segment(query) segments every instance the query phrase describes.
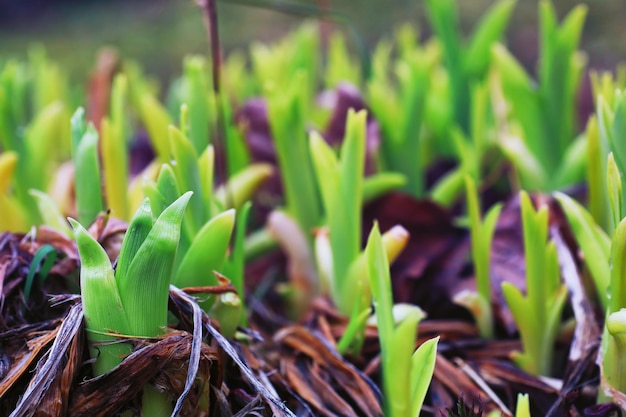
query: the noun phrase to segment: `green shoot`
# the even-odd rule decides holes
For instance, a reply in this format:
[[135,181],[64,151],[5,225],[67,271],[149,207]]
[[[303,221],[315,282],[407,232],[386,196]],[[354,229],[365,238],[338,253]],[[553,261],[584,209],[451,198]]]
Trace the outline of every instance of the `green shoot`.
[[423,196],[425,188],[421,163],[421,155],[422,141],[419,137],[425,108],[430,75],[436,56],[432,49],[417,49],[408,54],[398,62],[397,70],[398,88],[394,87],[388,76],[388,65],[390,48],[386,48],[386,44],[380,44],[374,57],[375,63],[373,76],[368,85],[368,91],[373,112],[380,122],[383,139],[381,150],[382,162],[386,169],[404,174],[407,180],[403,190],[417,197]]
[[540,2],[540,51],[538,83],[534,82],[515,59],[501,46],[493,47],[492,57],[501,85],[491,85],[495,89],[502,88],[506,104],[498,100],[493,105],[502,108],[510,108],[512,117],[508,126],[504,120],[500,120],[501,127],[501,146],[517,169],[524,188],[532,190],[554,190],[580,180],[584,172],[585,151],[580,151],[584,137],[574,141],[576,130],[575,97],[585,61],[577,49],[586,13],[586,7],[582,5],[574,7],[559,27],[552,4],[545,0]]
[[569,224],[573,232],[577,242],[584,254],[586,265],[590,272],[595,285],[596,291],[601,303],[602,308],[607,309],[609,300],[608,293],[610,270],[610,265],[609,265],[611,241],[609,237],[595,222],[591,214],[584,209],[581,205],[565,194],[556,192],[555,197],[559,202],[565,213]]
[[494,205],[481,221],[481,212],[478,193],[474,181],[469,177],[465,176],[468,215],[470,223],[471,247],[472,258],[477,286],[477,293],[471,293],[464,292],[455,296],[455,302],[465,306],[474,315],[481,337],[488,338],[493,338],[493,316],[491,308],[491,279],[489,269],[491,244],[497,220],[502,208],[501,204]]
[[80,107],[72,117],[72,156],[75,168],[75,178],[76,200],[78,219],[81,224],[91,224],[95,219],[98,213],[102,212],[104,207],[102,198],[98,150],[98,133],[92,123],[85,127],[84,114],[84,110]]
[[508,282],[502,283],[502,291],[519,329],[524,353],[515,352],[513,359],[526,372],[536,375],[550,375],[553,356],[553,346],[558,333],[562,309],[567,297],[567,289],[560,279],[560,272],[555,243],[548,241],[548,210],[545,206],[535,211],[530,198],[527,193],[521,191],[520,196],[526,264],[526,278],[527,288],[525,297],[518,288]]
[[607,386],[626,393],[626,371],[624,365],[624,359],[626,355],[626,287],[624,280],[626,273],[626,220],[622,220],[618,225],[612,240],[610,282],[609,291],[611,295],[609,301],[604,332],[602,340],[602,375],[604,381],[601,385],[601,396],[611,396]]
[[39,284],[41,285],[46,278],[56,259],[58,254],[55,248],[49,244],[45,244],[38,249],[31,262],[25,282],[23,294],[24,299],[27,303],[35,279],[35,275],[39,275]]
[[[168,298],[170,282],[180,235],[182,217],[192,193],[187,193],[165,209],[153,224],[150,204],[146,200],[131,221],[127,234],[122,244],[117,270],[114,272],[107,254],[97,241],[75,220],[70,219],[74,230],[81,260],[81,293],[88,336],[92,344],[92,356],[96,359],[93,366],[96,376],[114,369],[130,351],[130,346],[116,341],[117,336],[134,337],[158,337],[167,325]],[[169,415],[172,407],[170,398],[147,385],[144,389],[144,415]],[[160,404],[160,412],[153,411],[154,403]]]
[[526,394],[518,393],[517,400],[517,404],[515,413],[515,417],[531,417],[530,410],[529,396]]
[[361,239],[361,207],[364,161],[365,157],[365,127],[366,115],[364,111],[357,113],[350,111],[347,118],[346,127],[346,133],[341,151],[341,160],[338,161],[332,150],[318,134],[312,134],[310,143],[317,180],[320,188],[330,234],[330,242],[332,253],[332,273],[330,281],[333,283],[331,291],[340,311],[348,315],[352,310],[352,305],[348,300],[353,300],[353,293],[354,283],[348,283],[345,278],[352,262],[356,259],[360,251]]
[[107,206],[111,211],[112,215],[121,219],[127,219],[131,216],[128,195],[128,184],[129,180],[128,167],[128,155],[126,134],[127,124],[125,109],[125,104],[127,92],[127,79],[122,75],[117,75],[114,80],[111,96],[111,113],[110,118],[106,117],[102,120],[101,127],[102,138],[101,147],[103,171],[106,194]]
[[209,83],[205,71],[205,67],[204,60],[199,57],[187,57],[184,62],[183,93],[181,101],[189,106],[189,137],[197,153],[200,154],[206,147],[209,143],[209,134],[211,110],[209,106],[209,99],[211,96],[209,93]]
[[361,83],[361,76],[358,62],[353,61],[349,53],[346,43],[346,39],[341,32],[333,32],[329,40],[327,63],[325,75],[325,86],[330,89],[334,88],[339,84],[343,82],[349,82],[358,87]]
[[10,191],[10,184],[14,175],[17,162],[17,153],[10,151],[5,151],[0,156],[0,227],[3,230],[16,232],[25,230],[28,226],[29,222],[26,217],[18,200]]
[[485,78],[491,58],[490,53],[491,47],[501,39],[515,4],[514,0],[501,0],[493,5],[485,14],[476,28],[468,46],[464,47],[461,39],[455,0],[428,0],[426,4],[429,21],[442,47],[447,70],[449,74],[451,99],[454,119],[460,128],[465,132],[469,132],[470,124],[470,88],[473,83]]
[[394,318],[389,265],[378,227],[375,223],[368,239],[366,251],[368,275],[373,294],[381,348],[383,389],[385,400],[385,415],[392,417],[415,416],[419,415],[435,366],[438,339],[432,339],[424,343],[414,352],[418,323],[423,316],[419,311],[413,310],[397,326]]

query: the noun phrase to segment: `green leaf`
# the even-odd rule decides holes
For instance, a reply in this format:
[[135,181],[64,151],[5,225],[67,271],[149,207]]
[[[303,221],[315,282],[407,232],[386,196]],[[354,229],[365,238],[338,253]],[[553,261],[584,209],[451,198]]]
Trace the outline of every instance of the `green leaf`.
[[184,95],[183,102],[186,102],[189,107],[189,138],[194,147],[197,154],[201,154],[209,143],[209,117],[210,113],[209,106],[209,87],[205,72],[205,60],[199,57],[187,57],[184,61]]
[[228,249],[235,222],[235,209],[230,209],[218,215],[205,224],[196,236],[187,252],[184,256],[176,272],[173,283],[180,288],[198,286],[217,285],[217,279],[213,276],[212,271],[221,271],[227,256]]
[[514,165],[518,172],[523,185],[524,184],[531,189],[542,189],[548,182],[549,177],[547,172],[545,172],[541,161],[537,160],[535,152],[527,146],[528,144],[519,137],[510,135],[502,138],[499,143],[502,151]]
[[[129,334],[130,327],[108,256],[105,251],[95,239],[77,222],[73,219],[68,219],[74,228],[75,237],[81,261],[80,281],[82,301],[88,336],[92,343],[114,341],[115,337],[106,333]],[[122,355],[130,353],[130,346],[117,343],[118,344],[104,344],[91,347],[92,357],[95,357],[94,370],[97,375],[104,374],[119,364],[122,359]]]
[[168,128],[172,123],[172,121],[166,110],[153,96],[146,92],[142,92],[141,98],[139,100],[139,111],[141,119],[147,131],[152,144],[156,152],[158,160],[164,163],[169,161],[171,156]]
[[213,213],[210,209],[214,203],[213,198],[214,178],[215,154],[213,146],[209,144],[199,157],[197,163],[201,186],[203,193],[203,203],[205,207],[206,215],[210,217]]
[[340,199],[335,201],[336,205],[338,201],[340,206],[327,207],[327,215],[332,215],[329,210],[335,211],[336,221],[340,221],[331,225],[331,233],[330,238],[335,252],[341,259],[334,255],[335,273],[337,278],[343,276],[348,269],[351,261],[357,257],[360,251],[361,239],[361,222],[362,190],[365,153],[365,131],[367,115],[365,111],[355,112],[349,109],[346,124],[346,131],[341,151],[341,159],[339,169],[339,177]]
[[411,358],[410,389],[411,406],[409,415],[414,416],[418,416],[420,412],[432,378],[435,366],[437,354],[438,337],[425,341],[414,353]]
[[105,184],[107,204],[113,216],[126,220],[130,215],[130,210],[128,198],[128,154],[126,134],[127,124],[125,109],[125,104],[127,93],[127,81],[124,75],[120,74],[115,77],[111,94],[111,117],[103,119],[101,125],[102,142],[101,144],[103,171]]
[[610,241],[608,237],[594,221],[590,214],[578,203],[563,193],[554,193],[565,213],[569,224],[580,247],[584,255],[587,266],[591,273],[596,289],[599,298],[603,307],[608,306],[608,289],[610,273],[609,261],[610,253]]
[[153,219],[151,210],[149,200],[146,198],[131,220],[126,232],[117,262],[116,271],[116,280],[119,286],[121,282],[133,278],[128,277],[128,272],[133,261],[143,243],[153,227]]
[[190,203],[190,209],[184,226],[192,237],[203,225],[208,215],[209,207],[205,207],[204,202],[204,195],[203,182],[200,176],[200,172],[197,160],[198,156],[191,141],[179,130],[173,126],[169,126],[170,144],[175,163],[172,164],[178,186],[181,192],[193,191],[195,197]]
[[40,214],[44,224],[56,230],[69,237],[73,237],[73,232],[59,208],[52,198],[43,192],[32,189],[29,192],[36,202]]
[[469,120],[468,121],[469,87],[466,75],[464,71],[465,66],[464,62],[468,58],[466,52],[462,47],[459,31],[458,19],[455,0],[427,0],[425,4],[428,19],[437,37],[443,48],[443,52],[447,69],[449,73],[455,119],[464,131],[467,131]]
[[608,196],[607,182],[605,179],[607,168],[605,167],[606,161],[605,156],[608,152],[608,141],[601,141],[598,124],[598,120],[595,116],[591,116],[586,124],[585,136],[587,140],[587,170],[586,175],[588,187],[588,208],[594,220],[607,232],[611,234],[617,223],[612,223],[611,211],[610,204],[607,204]]
[[35,276],[38,272],[40,276],[40,284],[44,281],[47,275],[54,263],[57,257],[57,252],[55,248],[49,244],[43,244],[34,255],[29,267],[28,273],[24,285],[23,295],[25,302],[28,302]]
[[384,195],[391,191],[402,188],[406,183],[406,177],[402,174],[391,172],[379,172],[367,177],[363,179],[363,195],[362,199],[364,204],[372,201],[379,197]]
[[340,180],[339,162],[333,150],[319,133],[313,131],[310,135],[310,147],[313,164],[318,180],[318,184],[321,194],[323,204],[327,212],[331,210],[336,205],[335,201],[339,196],[340,190],[339,186]]
[[68,157],[71,145],[70,128],[67,123],[69,115],[67,109],[61,101],[55,101],[43,108],[29,124],[25,133],[25,152],[22,156],[27,164],[21,174],[27,175],[27,187],[42,191],[46,190],[55,162]]
[[624,210],[622,204],[622,185],[620,172],[614,160],[613,153],[609,153],[607,165],[607,176],[608,194],[611,210],[613,220],[613,224],[618,225],[623,216]]
[[608,313],[614,313],[626,306],[626,283],[624,279],[626,276],[626,219],[622,219],[618,224],[614,235],[612,239],[610,260],[611,264],[610,273],[610,282],[608,290],[610,296],[608,306]]
[[215,197],[218,202],[225,207],[231,207],[238,209],[250,199],[262,184],[270,178],[274,172],[272,165],[264,163],[251,164],[229,178],[227,184],[217,189],[215,193]]
[[610,145],[613,152],[616,163],[622,173],[626,173],[626,98],[626,94],[622,94],[619,98],[616,104],[612,127],[612,133],[609,137],[610,141]]
[[84,126],[84,122],[82,118],[83,110],[78,108],[72,119],[73,155],[73,159],[75,167],[75,182],[76,202],[79,220],[83,224],[90,224],[103,209],[99,164],[98,149],[98,133],[93,125],[89,124],[86,129],[81,132]]
[[[243,301],[245,293],[244,279],[245,263],[245,242],[247,226],[252,203],[248,200],[237,212],[234,235],[235,234],[230,255],[223,268],[224,275],[228,276]],[[247,318],[245,313],[246,309],[244,308],[244,312],[241,317],[240,325],[247,326]]]
[[529,398],[528,394],[518,393],[517,400],[517,404],[515,413],[515,417],[531,417],[530,411]]
[[501,39],[504,31],[507,27],[512,12],[516,4],[516,0],[501,0],[491,6],[481,19],[467,49],[467,56],[472,58],[466,60],[467,71],[473,76],[478,77],[482,76],[487,72],[491,51],[491,46]]
[[417,326],[421,318],[419,314],[413,314],[406,318],[394,329],[388,344],[383,347],[388,350],[385,352],[381,352],[382,360],[383,383],[388,416],[395,417],[408,416],[411,409],[412,399],[410,390],[412,385],[411,376],[411,359],[414,349],[417,332]]
[[290,76],[291,80],[285,88],[278,88],[277,84],[267,90],[269,120],[282,178],[287,209],[288,213],[296,218],[301,228],[308,235],[313,228],[317,226],[321,216],[321,202],[319,197],[306,133],[304,116],[307,79],[307,74],[303,71],[299,71]]
[[367,271],[370,284],[375,301],[375,307],[379,332],[379,337],[381,340],[381,348],[386,348],[385,344],[389,342],[393,336],[395,326],[392,311],[393,302],[392,297],[390,272],[389,271],[389,263],[384,248],[377,221],[375,223],[370,233],[365,251],[367,262]]
[[119,292],[124,308],[128,315],[130,330],[133,335],[152,337],[161,334],[163,328],[167,323],[167,307],[169,288],[172,272],[180,235],[181,225],[186,206],[193,193],[187,192],[163,211],[156,221],[132,259],[127,274],[118,280]]
[[563,188],[580,182],[584,180],[589,156],[588,153],[589,144],[586,136],[581,134],[576,139],[569,143],[561,157],[560,165],[554,176],[554,178],[551,182],[552,186],[549,188],[556,189]]

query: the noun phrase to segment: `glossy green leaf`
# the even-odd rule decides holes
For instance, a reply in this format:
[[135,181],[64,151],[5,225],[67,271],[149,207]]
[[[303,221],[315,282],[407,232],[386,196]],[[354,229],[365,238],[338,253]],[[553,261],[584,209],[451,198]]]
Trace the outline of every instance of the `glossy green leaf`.
[[[115,333],[123,335],[128,335],[130,331],[130,325],[118,289],[111,264],[107,254],[97,241],[75,220],[69,219],[74,229],[75,237],[81,261],[80,279],[83,308],[89,338],[93,343],[114,341],[115,337],[110,334]],[[91,351],[96,360],[93,365],[95,373],[99,375],[108,372],[120,363],[123,355],[130,353],[130,345],[118,344],[110,344],[92,345]]]
[[190,207],[185,223],[185,227],[192,237],[202,227],[208,215],[209,207],[205,207],[204,202],[204,191],[202,187],[203,181],[200,176],[200,170],[197,162],[198,156],[191,141],[179,130],[173,126],[169,126],[170,141],[170,145],[175,161],[172,165],[173,171],[176,177],[176,181],[181,192],[194,191],[194,197],[190,202]]
[[418,416],[420,412],[432,378],[434,371],[437,355],[438,337],[425,341],[413,354],[411,358],[410,387],[409,393],[411,400],[410,416]]
[[29,192],[36,202],[37,206],[44,224],[60,232],[69,237],[73,237],[73,233],[72,229],[61,212],[58,206],[50,196],[40,191],[31,189]]
[[209,145],[209,129],[210,125],[209,118],[210,114],[209,107],[209,87],[207,78],[205,72],[205,61],[199,57],[187,57],[184,61],[184,95],[183,100],[189,107],[189,138],[194,147],[197,154],[201,154],[204,149]]
[[167,307],[169,288],[172,272],[180,235],[181,225],[184,213],[192,193],[187,192],[163,211],[157,219],[134,256],[130,251],[135,248],[128,245],[129,255],[132,259],[128,268],[128,273],[118,279],[120,297],[129,320],[130,331],[134,335],[153,337],[159,335],[167,323]]
[[511,14],[516,4],[516,0],[501,0],[492,5],[482,17],[473,35],[470,43],[467,49],[467,71],[474,76],[482,76],[487,71],[491,53],[491,47],[502,38],[504,31],[507,27]]
[[561,193],[555,193],[556,198],[565,212],[568,222],[583,253],[588,267],[591,273],[597,292],[599,298],[603,307],[608,306],[608,289],[610,273],[609,261],[610,253],[610,239],[594,221],[590,214],[578,203],[566,195]]
[[231,209],[220,214],[209,221],[200,229],[183,258],[176,272],[173,283],[180,288],[198,286],[217,285],[217,281],[211,272],[221,270],[225,262],[235,222],[235,211]]
[[146,198],[131,220],[125,235],[117,262],[115,278],[118,284],[128,279],[133,279],[127,276],[132,263],[140,248],[144,243],[153,226],[153,219],[151,210],[149,200]]
[[98,147],[98,133],[92,124],[84,128],[83,112],[82,108],[77,110],[72,119],[72,130],[73,158],[75,169],[75,184],[76,202],[79,220],[81,224],[90,224],[103,209],[99,164]]

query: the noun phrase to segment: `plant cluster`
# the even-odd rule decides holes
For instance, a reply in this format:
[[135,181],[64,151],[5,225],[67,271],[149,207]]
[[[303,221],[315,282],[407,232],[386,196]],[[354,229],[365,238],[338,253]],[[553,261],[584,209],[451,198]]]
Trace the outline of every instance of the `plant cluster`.
[[[245,269],[250,261],[281,247],[288,263],[277,291],[286,316],[296,321],[305,318],[318,298],[328,298],[346,325],[331,345],[345,360],[364,357],[368,332],[376,331],[380,348],[380,373],[385,416],[420,416],[437,363],[440,338],[418,339],[418,326],[427,315],[418,306],[394,303],[391,266],[410,242],[422,239],[399,224],[381,234],[378,223],[363,225],[363,205],[394,191],[449,207],[469,232],[475,287],[453,297],[472,314],[481,339],[493,341],[503,334],[494,294],[501,293],[521,338],[521,351],[511,352],[511,360],[525,373],[547,378],[555,374],[555,344],[568,332],[569,294],[563,275],[564,255],[558,251],[555,211],[541,201],[556,200],[576,241],[578,269],[591,282],[588,299],[605,318],[599,354],[600,374],[599,399],[626,407],[626,202],[621,183],[626,170],[626,99],[624,73],[592,75],[597,110],[583,133],[577,131],[575,100],[586,60],[578,46],[587,10],[577,6],[559,23],[550,1],[540,1],[538,80],[533,80],[504,46],[504,34],[516,1],[500,0],[490,7],[466,43],[459,27],[455,0],[428,0],[425,6],[434,37],[422,41],[414,27],[404,26],[373,49],[370,74],[362,73],[345,36],[334,32],[323,56],[316,26],[308,23],[277,45],[252,44],[248,58],[237,52],[216,63],[199,56],[185,58],[182,76],[171,85],[163,103],[157,89],[134,62],[125,63],[101,92],[109,99],[101,115],[82,109],[62,70],[35,48],[26,62],[6,61],[0,68],[0,230],[14,232],[51,229],[75,241],[80,259],[80,291],[94,376],[111,374],[133,352],[135,340],[158,340],[179,324],[171,313],[170,291],[184,290],[195,296],[195,303],[243,353],[251,337],[245,330],[253,314]],[[523,286],[493,280],[490,254],[504,205],[497,202],[483,215],[482,190],[519,198],[525,273]],[[143,389],[141,413],[145,416],[170,415],[175,400],[157,384],[147,384]],[[116,252],[104,248],[91,227],[110,218],[128,221],[122,244]],[[146,131],[155,159],[133,174],[131,167],[137,126]],[[42,277],[56,259],[45,246],[32,260]],[[590,197],[583,203],[564,193],[566,186],[586,181]],[[450,160],[453,166],[430,185],[426,176],[441,159]],[[530,416],[533,398],[519,393],[516,416]],[[462,401],[452,413],[473,415],[476,407]],[[255,209],[270,200],[270,214]],[[26,300],[31,291],[33,272],[23,293]],[[208,389],[199,394],[207,403],[212,396]],[[533,199],[529,193],[553,193]],[[314,392],[303,399],[315,404]],[[364,230],[371,230],[364,249]]]

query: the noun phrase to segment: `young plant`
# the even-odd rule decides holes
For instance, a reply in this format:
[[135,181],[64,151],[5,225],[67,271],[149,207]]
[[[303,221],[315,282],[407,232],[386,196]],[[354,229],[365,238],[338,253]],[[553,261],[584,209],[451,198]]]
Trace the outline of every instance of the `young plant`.
[[420,411],[434,371],[438,338],[427,341],[414,351],[417,332],[417,326],[424,314],[417,306],[410,310],[404,319],[397,325],[394,316],[389,265],[378,227],[375,223],[368,239],[366,250],[368,276],[372,290],[381,348],[383,389],[385,404],[385,415],[391,417],[418,416]]
[[500,147],[516,168],[523,188],[531,190],[553,190],[579,181],[584,173],[585,153],[585,140],[582,136],[575,140],[576,130],[576,95],[585,60],[577,49],[586,13],[586,7],[582,5],[575,7],[559,27],[554,8],[548,0],[542,0],[539,7],[540,23],[540,55],[537,82],[533,81],[518,62],[501,46],[493,47],[492,57],[496,72],[495,76],[501,83],[492,83],[494,97],[504,93],[494,101],[494,106],[500,108],[510,108],[510,114],[499,112]]
[[337,31],[332,33],[329,41],[327,57],[327,63],[325,71],[325,85],[327,89],[331,89],[335,88],[341,83],[348,82],[356,86],[361,86],[361,73],[358,62],[354,61],[348,50],[345,36],[341,32]]
[[609,294],[608,290],[610,278],[610,257],[611,239],[601,227],[596,223],[591,215],[585,208],[570,197],[562,193],[556,192],[555,196],[566,215],[569,224],[573,232],[577,242],[583,253],[586,265],[590,273],[594,283],[597,296],[603,309],[608,308],[609,298]]
[[436,51],[432,48],[415,48],[404,53],[398,60],[395,70],[398,85],[394,86],[389,76],[389,66],[391,51],[390,44],[380,43],[373,57],[373,75],[368,84],[369,103],[380,124],[383,140],[381,144],[381,163],[385,170],[399,172],[406,176],[407,180],[403,190],[417,197],[423,197],[425,192],[423,156],[421,151],[423,147],[421,131],[431,73],[437,58]]
[[494,205],[482,220],[478,193],[474,181],[469,177],[465,177],[468,216],[470,226],[471,246],[471,251],[477,288],[476,292],[463,291],[454,297],[455,302],[464,306],[473,314],[480,334],[483,338],[493,338],[493,316],[491,306],[491,280],[489,268],[491,244],[496,224],[502,205],[498,204]]
[[22,231],[27,229],[29,223],[26,216],[23,211],[18,199],[10,191],[11,182],[14,176],[17,159],[16,153],[11,151],[5,151],[0,156],[0,228],[6,231],[17,232]]
[[[590,152],[589,159],[589,181],[590,191],[589,206],[594,216],[610,236],[619,222],[626,214],[624,198],[620,192],[620,201],[613,203],[610,199],[615,196],[607,186],[611,185],[606,180],[606,171],[612,169],[616,171],[613,176],[609,175],[609,181],[613,178],[619,178],[626,170],[626,152],[624,126],[626,119],[626,93],[621,89],[617,81],[610,84],[613,89],[605,86],[597,97],[597,106],[596,117],[589,122],[588,129],[588,139]],[[610,151],[612,153],[610,165],[606,157]],[[604,77],[605,83],[609,82],[610,78]],[[613,208],[613,212],[609,212],[609,208]]]
[[520,196],[526,267],[526,296],[513,284],[506,282],[502,284],[502,291],[519,329],[524,352],[515,352],[513,359],[524,371],[536,375],[551,375],[553,360],[553,346],[558,333],[562,310],[567,297],[567,287],[561,282],[560,271],[555,244],[548,241],[548,208],[544,206],[536,211],[530,198],[527,193],[521,191]]
[[322,216],[322,208],[307,138],[305,122],[306,92],[304,85],[306,73],[298,72],[285,79],[291,80],[285,89],[278,89],[278,84],[271,86],[267,92],[269,119],[282,180],[285,198],[286,212],[296,219],[305,235],[309,236],[313,229],[320,224]]
[[[88,336],[92,344],[91,351],[95,360],[93,366],[95,375],[100,375],[114,369],[131,350],[130,345],[118,342],[117,337],[158,337],[167,326],[168,296],[184,212],[191,195],[187,193],[166,208],[154,222],[147,199],[132,219],[123,242],[115,271],[106,252],[94,238],[76,221],[71,219],[81,260],[81,293]],[[142,415],[158,416],[171,414],[172,407],[170,399],[150,385],[144,388]]]
[[[0,142],[3,152],[10,152],[16,159],[11,180],[15,201],[21,211],[20,216],[14,213],[10,215],[17,221],[11,226],[11,230],[17,230],[18,225],[23,230],[29,226],[39,224],[41,220],[30,194],[29,189],[45,191],[48,185],[47,180],[58,163],[69,154],[69,127],[67,123],[66,86],[65,76],[56,65],[47,60],[42,49],[31,50],[29,64],[9,61],[0,68]],[[26,224],[21,226],[20,221]]]
[[[361,211],[364,183],[363,175],[365,155],[365,137],[366,111],[355,112],[350,110],[347,117],[345,134],[339,159],[320,135],[312,132],[310,142],[311,152],[324,207],[325,221],[327,232],[319,232],[316,244],[319,273],[326,282],[324,286],[328,288],[340,312],[347,315],[362,311],[369,306],[371,295],[370,289],[364,273],[363,262],[360,258],[361,250]],[[396,239],[390,238],[386,239],[387,256],[393,260],[401,251],[408,239],[408,234],[396,233],[398,229],[393,229],[390,236],[395,235]],[[360,292],[360,296],[355,297],[355,288]],[[329,247],[330,257],[325,249]]]
[[[256,189],[261,182],[271,174],[271,169],[263,165],[253,165],[232,178],[227,186],[227,191],[213,190],[214,151],[209,145],[199,157],[192,143],[180,130],[171,125],[170,130],[170,146],[175,162],[163,165],[156,182],[144,180],[144,193],[148,196],[154,213],[159,213],[184,190],[194,191],[194,199],[190,203],[190,209],[183,220],[180,250],[175,261],[172,283],[180,288],[191,287],[203,287],[220,284],[212,271],[223,273],[225,267],[234,274],[231,278],[239,290],[243,290],[243,257],[242,248],[248,209],[242,210],[237,223],[237,233],[230,259],[228,255],[231,239],[235,226],[235,209],[221,211],[226,207],[235,204],[238,209]],[[239,323],[243,308],[241,300],[232,294],[220,295],[218,302],[222,313],[230,318],[221,321],[222,330],[231,337]],[[215,305],[214,300],[210,299],[200,303],[207,312]],[[225,305],[233,307],[224,309]],[[230,333],[224,329],[230,329]]]
[[602,341],[601,386],[599,396],[601,400],[612,400],[615,390],[626,393],[626,377],[623,360],[626,354],[625,333],[626,313],[626,288],[623,283],[626,275],[626,264],[624,260],[626,253],[626,221],[623,217],[623,196],[620,170],[612,154],[608,155],[606,185],[611,224],[617,224],[611,240],[583,207],[570,198],[562,194],[556,195],[566,214],[577,241],[582,250],[588,268],[596,284],[596,290],[606,312],[606,317]]
[[93,124],[86,125],[84,118],[84,108],[79,108],[74,114],[71,119],[72,133],[72,157],[75,169],[75,182],[76,208],[78,220],[81,224],[91,224],[99,213],[103,211],[104,207],[102,199],[100,168],[98,152],[98,145],[99,135]]
[[113,216],[124,220],[129,219],[131,212],[129,193],[129,163],[127,134],[128,124],[126,114],[127,78],[119,73],[114,79],[111,94],[111,107],[110,116],[104,118],[101,122],[101,133],[102,137],[101,146],[102,166],[106,203]]
[[442,47],[450,85],[451,103],[453,118],[462,131],[469,133],[470,126],[471,94],[471,86],[478,81],[485,81],[491,58],[490,53],[492,46],[501,39],[516,2],[512,0],[501,0],[494,4],[484,15],[474,32],[468,45],[464,47],[461,37],[456,8],[456,0],[428,0],[426,4],[429,21]]
[[609,291],[610,295],[602,341],[602,374],[600,398],[610,398],[614,396],[610,390],[616,390],[626,394],[626,286],[624,280],[626,276],[626,220],[622,220],[618,225],[612,240],[611,251],[611,265]]
[[[346,132],[341,151],[341,160],[338,160],[334,153],[321,136],[315,133],[311,135],[310,148],[325,211],[329,234],[332,257],[332,269],[327,277],[331,293],[340,311],[347,315],[351,313],[354,300],[353,289],[357,287],[355,283],[346,280],[351,263],[356,259],[361,249],[361,209],[363,174],[365,155],[365,133],[366,111],[356,113],[351,110],[348,114],[346,125]],[[364,309],[369,303],[369,290],[363,294],[366,303],[359,303]]]
[[[253,72],[257,82],[257,93],[266,93],[268,88],[276,90],[285,85],[285,81],[293,80],[291,84],[297,79],[297,92],[301,99],[302,112],[307,115],[311,114],[312,106],[316,92],[317,78],[319,67],[319,36],[317,27],[313,24],[305,24],[291,35],[272,47],[257,43],[252,44],[250,50]],[[296,86],[289,86],[290,91]]]
[[430,198],[443,206],[451,206],[456,201],[464,186],[464,179],[467,175],[474,181],[479,183],[482,177],[483,157],[486,153],[495,143],[494,130],[492,124],[493,117],[490,111],[488,84],[476,83],[471,90],[471,102],[469,134],[465,134],[460,128],[453,128],[449,134],[452,138],[455,146],[455,156],[459,165],[449,172],[435,184],[430,192]]
[[531,417],[530,410],[529,396],[526,394],[518,393],[517,398],[517,402],[515,414],[515,417]]

